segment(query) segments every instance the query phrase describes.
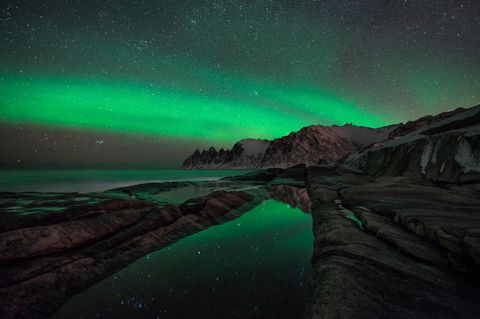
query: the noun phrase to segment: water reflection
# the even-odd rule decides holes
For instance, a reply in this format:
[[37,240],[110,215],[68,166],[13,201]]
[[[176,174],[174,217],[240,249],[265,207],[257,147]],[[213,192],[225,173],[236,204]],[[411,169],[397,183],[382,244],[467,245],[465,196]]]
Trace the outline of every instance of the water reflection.
[[[254,199],[234,210],[235,197],[221,196],[212,202],[209,210],[200,214],[187,215],[159,229],[150,228],[160,215],[150,213],[140,228],[135,226],[106,239],[73,250],[0,266],[5,279],[0,282],[0,299],[7,300],[8,308],[5,318],[40,318],[57,310],[73,295],[85,291],[76,296],[56,314],[54,318],[95,318],[99,317],[132,318],[181,318],[260,317],[264,318],[297,317],[302,316],[305,303],[312,248],[311,218],[292,206],[308,212],[310,204],[305,188],[282,185],[268,186],[260,183],[217,182],[199,184],[152,184],[128,188],[128,192],[108,192],[101,196],[119,196],[139,198],[154,198],[156,203],[180,203],[185,199],[221,190],[247,193]],[[87,201],[100,194],[84,194]],[[221,209],[234,209],[231,213],[226,214]],[[208,228],[211,224],[221,224],[225,224]]]
[[187,238],[167,248],[148,255],[72,299],[54,318],[198,318],[291,318],[302,317],[305,309],[310,272],[310,261],[313,241],[310,216],[279,202],[268,200],[232,222],[210,228]]
[[268,188],[268,194],[269,198],[286,203],[295,208],[298,208],[307,213],[311,211],[311,201],[307,191],[305,187],[301,187],[288,185],[275,185]]

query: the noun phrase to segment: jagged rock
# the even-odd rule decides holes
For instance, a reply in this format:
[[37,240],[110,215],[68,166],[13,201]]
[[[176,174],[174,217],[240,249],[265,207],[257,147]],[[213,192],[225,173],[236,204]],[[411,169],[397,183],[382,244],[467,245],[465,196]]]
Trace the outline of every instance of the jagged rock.
[[231,150],[225,151],[223,148],[217,151],[212,146],[209,150],[201,152],[197,150],[184,161],[182,168],[187,169],[218,169],[233,168],[237,169],[258,167],[261,160],[270,142],[271,141],[254,139],[244,139],[234,144]]

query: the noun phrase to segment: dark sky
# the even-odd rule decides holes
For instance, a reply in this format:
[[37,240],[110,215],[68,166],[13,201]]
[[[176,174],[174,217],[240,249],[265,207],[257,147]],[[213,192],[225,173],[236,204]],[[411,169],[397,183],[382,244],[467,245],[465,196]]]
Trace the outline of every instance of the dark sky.
[[7,1],[1,3],[0,20],[0,163],[3,167],[122,165],[176,167],[193,148],[211,145],[227,147],[242,137],[275,138],[310,124],[337,124],[350,123],[377,127],[455,108],[472,106],[480,102],[480,1],[443,0],[291,1]]

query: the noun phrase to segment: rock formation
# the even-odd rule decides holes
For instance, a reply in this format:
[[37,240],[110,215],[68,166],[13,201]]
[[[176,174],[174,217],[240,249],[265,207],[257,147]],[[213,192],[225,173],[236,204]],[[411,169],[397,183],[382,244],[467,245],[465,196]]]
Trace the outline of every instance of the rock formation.
[[315,238],[313,255],[312,302],[306,315],[310,318],[477,318],[479,313],[480,281],[478,275],[480,268],[479,250],[480,246],[480,208],[479,184],[463,184],[451,185],[441,188],[427,181],[402,177],[374,177],[324,169],[310,168],[308,174],[308,189],[312,202],[313,229]]
[[224,150],[223,148],[218,151],[213,147],[210,148],[201,152],[197,150],[184,161],[182,168],[187,169],[241,169],[258,167],[270,142],[266,140],[244,139],[234,144],[233,148],[230,150]]
[[347,156],[343,166],[372,175],[408,176],[418,178],[422,177],[437,182],[467,182],[480,181],[480,106],[468,109],[457,112],[451,112],[451,116],[429,124],[402,136],[396,136],[382,143],[376,144],[359,152]]

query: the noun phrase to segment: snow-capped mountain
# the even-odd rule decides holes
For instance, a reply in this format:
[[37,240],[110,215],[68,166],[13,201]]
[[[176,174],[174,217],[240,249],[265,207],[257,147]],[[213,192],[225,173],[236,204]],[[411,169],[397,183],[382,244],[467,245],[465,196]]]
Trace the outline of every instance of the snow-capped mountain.
[[313,165],[334,163],[348,154],[363,148],[372,143],[385,140],[389,133],[398,126],[389,126],[376,129],[347,124],[343,126],[327,126],[317,125],[305,127],[297,132],[293,132],[286,136],[269,141],[267,140],[245,139],[236,143],[231,150],[217,150],[212,147],[210,149],[201,151],[197,150],[184,161],[182,168],[190,169],[247,168],[272,167],[279,167],[283,168],[301,164]]
[[[463,145],[461,149],[450,149],[451,153],[459,158],[463,156],[458,154],[467,152],[468,144],[453,141],[449,142],[449,146],[443,146],[435,141],[436,136],[441,133],[452,137],[451,130],[454,134],[455,138],[459,138],[457,125],[465,128],[467,124],[476,127],[480,121],[479,114],[475,113],[480,106],[468,109],[459,108],[452,111],[422,117],[416,120],[403,123],[376,128],[372,128],[348,124],[341,126],[335,125],[331,126],[315,125],[305,127],[286,136],[270,140],[244,139],[234,144],[231,150],[217,150],[212,147],[208,150],[196,151],[185,160],[182,167],[188,169],[206,169],[229,168],[234,169],[257,168],[269,168],[274,167],[285,168],[300,164],[306,164],[306,166],[343,164],[347,167],[372,173],[382,165],[391,170],[391,174],[397,174],[400,168],[391,163],[402,160],[403,165],[408,165],[409,160],[426,161],[427,155],[414,154],[411,147],[415,144],[423,151],[423,147],[433,147],[439,150]],[[446,125],[442,132],[428,133],[430,129],[434,131],[438,125]],[[480,157],[480,154],[470,152],[472,158]],[[439,167],[436,174],[446,169]],[[404,148],[400,155],[398,145]],[[425,166],[422,170],[428,171],[427,165],[419,164]],[[420,141],[421,147],[413,142]],[[436,157],[431,157],[434,162]],[[405,167],[401,169],[412,169]]]

